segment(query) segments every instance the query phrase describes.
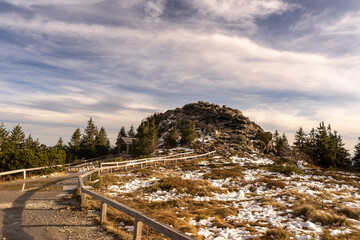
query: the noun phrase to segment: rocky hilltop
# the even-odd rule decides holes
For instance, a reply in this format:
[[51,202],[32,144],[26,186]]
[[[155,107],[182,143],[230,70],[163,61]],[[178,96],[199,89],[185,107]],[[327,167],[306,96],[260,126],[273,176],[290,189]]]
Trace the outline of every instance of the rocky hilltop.
[[160,123],[159,126],[160,133],[165,137],[174,126],[181,129],[190,121],[195,122],[196,130],[203,138],[206,137],[213,141],[209,141],[213,147],[220,146],[226,146],[237,147],[244,150],[253,150],[257,148],[261,151],[267,153],[273,149],[272,136],[271,132],[266,132],[258,125],[242,114],[242,112],[236,109],[200,101],[201,102],[188,104],[182,107],[159,114]]

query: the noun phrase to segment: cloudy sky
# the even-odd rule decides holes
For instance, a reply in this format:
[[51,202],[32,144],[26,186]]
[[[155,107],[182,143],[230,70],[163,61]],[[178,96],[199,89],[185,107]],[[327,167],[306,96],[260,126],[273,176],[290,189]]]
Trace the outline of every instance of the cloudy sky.
[[278,130],[291,136],[301,125],[307,132],[321,121],[328,123],[341,134],[348,148],[352,150],[360,133],[360,82],[360,3],[355,0],[182,0],[0,0],[0,120],[9,129],[20,123],[26,132],[46,144],[53,145],[61,135],[67,142],[76,127],[85,127],[88,119],[92,116],[96,125],[105,127],[112,142],[121,126],[136,125],[145,117],[154,112],[160,112],[200,100],[236,108],[268,131]]

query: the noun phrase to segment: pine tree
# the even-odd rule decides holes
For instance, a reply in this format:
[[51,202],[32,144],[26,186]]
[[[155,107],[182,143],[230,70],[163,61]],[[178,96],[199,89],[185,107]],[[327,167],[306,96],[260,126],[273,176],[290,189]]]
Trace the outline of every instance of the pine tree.
[[286,134],[284,132],[281,137],[277,130],[276,129],[274,135],[273,139],[274,141],[274,145],[277,155],[278,155],[282,157],[285,157],[289,155],[291,151]]
[[81,132],[80,128],[77,128],[72,135],[72,136],[69,143],[68,141],[69,148],[68,146],[68,154],[69,154],[68,158],[69,162],[72,162],[74,160],[78,158],[81,158],[80,152],[81,146],[80,147],[81,141]]
[[91,117],[88,122],[88,124],[84,131],[84,134],[82,135],[81,142],[80,147],[81,145],[81,150],[86,158],[90,158],[97,157],[96,146],[97,139],[96,138],[98,135],[98,130]]
[[274,146],[276,147],[280,141],[280,136],[278,132],[278,130],[275,130],[273,137]]
[[15,126],[11,132],[10,137],[10,141],[15,144],[16,148],[22,148],[23,142],[24,144],[25,136],[25,135],[20,125],[18,124],[19,125]]
[[127,137],[127,134],[124,126],[122,126],[118,135],[118,136],[123,137]]
[[196,131],[195,122],[193,121],[189,121],[185,128],[181,130],[181,141],[180,139],[181,144],[191,144],[196,139],[197,135]]
[[155,123],[155,119],[150,117],[146,120],[141,122],[137,130],[137,135],[135,136],[139,139],[138,140],[135,146],[135,153],[138,155],[145,155],[150,154],[157,148],[158,144],[158,133],[157,126]]
[[295,139],[294,143],[293,143],[295,147],[301,151],[305,151],[304,150],[306,146],[306,135],[303,130],[301,126],[296,132],[294,137]]
[[109,154],[110,146],[110,142],[107,136],[106,129],[105,131],[104,127],[101,127],[100,131],[99,131],[97,136],[96,139],[96,147],[97,153],[101,156]]
[[31,133],[28,137],[28,138],[25,139],[24,144],[24,148],[27,149],[33,149],[34,141],[31,135]]
[[358,137],[359,143],[356,144],[355,149],[355,154],[353,159],[356,160],[360,160],[360,137]]
[[129,137],[134,138],[136,135],[134,128],[134,127],[132,124],[127,134],[128,136]]
[[58,140],[57,145],[56,143],[55,147],[61,150],[62,150],[64,149],[64,145],[62,137],[61,136]]
[[167,145],[169,145],[171,147],[176,147],[179,142],[180,136],[180,134],[177,128],[175,127],[173,127],[170,132],[166,140]]
[[8,140],[8,136],[9,134],[5,127],[3,123],[1,123],[0,126],[0,152],[2,151],[4,146],[5,146],[5,144]]

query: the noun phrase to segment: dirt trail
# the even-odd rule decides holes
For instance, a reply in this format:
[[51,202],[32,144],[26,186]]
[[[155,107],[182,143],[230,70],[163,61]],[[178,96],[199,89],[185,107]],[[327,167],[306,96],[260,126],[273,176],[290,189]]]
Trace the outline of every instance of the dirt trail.
[[102,239],[106,240],[111,239],[115,238],[103,231],[93,219],[93,215],[97,213],[87,214],[79,210],[79,203],[71,196],[75,193],[77,186],[77,175],[73,174],[43,179],[36,179],[12,183],[0,184],[0,240],[10,240],[45,239]]

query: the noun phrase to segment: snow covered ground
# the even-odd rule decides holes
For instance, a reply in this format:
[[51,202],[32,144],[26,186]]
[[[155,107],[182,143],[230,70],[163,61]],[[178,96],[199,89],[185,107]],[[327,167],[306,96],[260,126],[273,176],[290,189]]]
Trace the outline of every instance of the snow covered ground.
[[[111,184],[105,190],[112,196],[126,204],[136,198],[150,204],[162,202],[176,201],[175,206],[169,209],[177,217],[188,224],[194,226],[196,230],[188,233],[199,239],[253,239],[273,234],[277,231],[283,231],[292,239],[321,239],[326,236],[330,237],[348,239],[360,239],[360,175],[338,171],[327,171],[310,167],[302,163],[296,164],[276,159],[270,159],[253,154],[244,154],[240,156],[235,156],[228,158],[217,156],[198,162],[180,164],[176,166],[166,166],[142,170],[137,170],[117,175],[117,183]],[[219,206],[219,212],[212,211],[211,206]]]

